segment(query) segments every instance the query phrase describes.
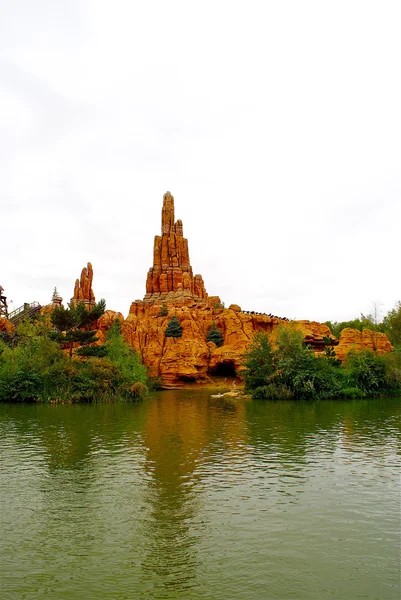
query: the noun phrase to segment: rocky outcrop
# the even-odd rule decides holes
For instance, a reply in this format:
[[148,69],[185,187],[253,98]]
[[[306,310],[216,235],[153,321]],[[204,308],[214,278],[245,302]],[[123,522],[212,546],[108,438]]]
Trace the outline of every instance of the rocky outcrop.
[[[192,382],[210,382],[212,378],[218,375],[241,375],[243,357],[256,332],[263,331],[275,337],[279,325],[290,326],[284,321],[264,315],[260,315],[241,313],[236,305],[227,309],[211,306],[202,301],[194,302],[184,296],[184,300],[167,303],[168,315],[163,317],[158,315],[162,304],[139,301],[132,302],[129,315],[122,325],[122,331],[129,344],[139,353],[151,376],[160,378],[164,387],[179,387]],[[320,349],[323,336],[331,333],[326,326],[318,323],[302,321],[300,328],[314,349]],[[182,338],[165,338],[165,330],[169,321],[173,315],[177,316],[182,327]],[[212,342],[206,342],[206,334],[214,320],[224,339],[223,345],[219,348]],[[104,331],[118,314],[108,310],[108,318],[101,317],[100,326]]]
[[[364,349],[369,347],[369,337],[365,332],[357,342],[357,334],[344,334],[339,343],[325,324],[307,321],[290,322],[285,318],[251,312],[243,312],[238,304],[231,304],[227,310],[218,296],[208,296],[201,275],[193,275],[190,263],[187,240],[183,236],[183,229],[181,220],[175,221],[173,196],[168,191],[163,198],[161,236],[155,236],[153,265],[148,272],[145,298],[132,303],[128,317],[122,324],[122,332],[129,344],[139,353],[151,376],[159,378],[164,387],[178,387],[193,382],[207,382],[217,376],[240,376],[244,356],[256,332],[266,332],[274,343],[280,326],[295,327],[303,333],[305,342],[317,352],[321,352],[325,349],[324,337],[332,337],[339,358],[343,359],[351,347]],[[116,318],[123,319],[121,314],[107,311],[99,321],[99,340],[104,339],[107,330]],[[179,318],[182,329],[182,338],[165,337],[165,331],[172,316]],[[206,342],[206,334],[214,321],[222,335],[224,344],[218,348],[213,342]],[[378,351],[391,351],[391,346],[386,337],[379,334],[375,342]],[[77,297],[85,286],[76,286]],[[167,307],[168,315],[161,309],[162,303]],[[87,282],[87,278],[81,276],[81,281]]]
[[11,333],[15,330],[15,326],[6,318],[4,317],[0,317],[0,332],[4,331],[7,333]]
[[71,304],[76,304],[79,302],[83,302],[86,304],[91,305],[95,304],[95,297],[92,289],[93,273],[93,269],[91,263],[88,262],[86,267],[82,269],[81,275],[80,279],[77,279],[75,283],[73,296],[71,299]]
[[335,351],[337,351],[338,340],[333,336],[331,331],[327,325],[313,321],[301,320],[299,321],[295,321],[297,329],[303,332],[305,341],[305,343],[311,346],[315,352],[319,352],[324,351],[325,347],[324,337],[333,339],[333,346],[335,346]]
[[[181,220],[175,221],[174,204],[174,199],[169,191],[163,196],[162,219],[161,236],[154,236],[153,266],[149,270],[147,276],[145,302],[153,302],[162,300],[180,301],[180,296],[198,298],[206,300],[207,295],[201,275],[194,275],[190,263],[187,239],[183,237],[183,226]],[[172,293],[177,295],[167,297]]]
[[393,351],[394,349],[386,334],[366,329],[360,331],[356,329],[346,328],[341,331],[338,347],[337,345],[335,349],[337,358],[343,361],[350,351],[360,352],[366,350],[374,351],[379,354],[385,354]]

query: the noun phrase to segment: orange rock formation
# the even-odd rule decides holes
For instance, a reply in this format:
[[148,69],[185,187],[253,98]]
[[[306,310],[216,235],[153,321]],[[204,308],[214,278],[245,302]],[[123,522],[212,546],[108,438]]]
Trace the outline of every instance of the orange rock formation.
[[93,273],[93,269],[91,263],[88,262],[86,267],[82,269],[81,275],[80,279],[77,279],[75,283],[73,296],[70,303],[75,304],[79,302],[83,302],[90,305],[95,304],[95,297],[92,289]]
[[[232,308],[215,308],[203,301],[188,302],[184,297],[182,300],[167,304],[170,313],[165,317],[157,317],[161,303],[151,304],[147,302],[137,301],[132,303],[129,314],[122,327],[123,332],[130,345],[138,351],[151,376],[160,377],[165,387],[177,387],[192,381],[207,382],[215,375],[230,376],[240,372],[242,368],[243,356],[255,333],[261,331],[271,334],[276,332],[279,325],[287,323],[277,318],[271,318],[266,315],[252,315],[238,311],[236,306]],[[323,345],[323,337],[332,334],[327,326],[319,323],[303,321],[301,328],[305,336],[314,348],[320,349]],[[177,316],[183,329],[182,338],[166,338],[164,334],[168,322],[173,315]],[[206,333],[214,320],[224,339],[223,346],[218,348],[213,342],[206,342]]]
[[371,350],[381,354],[392,352],[394,349],[386,334],[365,329],[362,332],[358,330],[350,328],[346,328],[341,331],[339,343],[335,350],[337,357],[343,361],[351,350],[358,352],[366,350]]
[[155,236],[154,243],[154,253],[153,266],[149,270],[147,276],[145,302],[154,302],[160,300],[177,300],[184,296],[189,297],[196,297],[207,300],[207,295],[201,275],[193,275],[190,263],[187,239],[183,237],[183,226],[181,220],[175,221],[174,208],[174,197],[167,191],[163,198],[161,236]]
[[0,317],[0,332],[4,331],[7,333],[11,333],[15,330],[15,326],[5,317]]
[[[173,196],[168,192],[163,196],[162,221],[162,236],[155,236],[153,266],[147,274],[145,298],[132,303],[128,317],[124,322],[121,314],[108,310],[99,321],[100,338],[104,340],[104,334],[116,317],[122,321],[122,331],[128,342],[139,353],[151,376],[160,378],[164,387],[179,387],[191,382],[209,382],[215,375],[228,376],[240,375],[244,355],[256,332],[262,331],[272,335],[273,339],[280,325],[296,327],[302,331],[306,342],[317,352],[324,350],[323,337],[334,337],[327,326],[317,322],[303,321],[293,322],[264,314],[243,312],[238,304],[231,304],[228,309],[224,308],[218,296],[208,296],[201,275],[193,275],[190,263],[187,240],[183,236],[182,221],[175,221]],[[333,340],[338,357],[343,360],[351,348],[362,349],[375,349],[380,353],[392,351],[392,347],[385,335],[345,329],[340,340]],[[76,285],[74,298],[81,299],[81,289],[84,300],[89,299],[87,290],[91,290],[92,268],[88,263],[88,270],[84,269],[80,286]],[[179,319],[182,329],[182,338],[165,338],[165,330],[169,321],[174,314]],[[219,348],[212,342],[206,342],[206,334],[213,320],[223,335],[224,343]],[[163,302],[167,305],[168,315],[164,317],[158,315]]]

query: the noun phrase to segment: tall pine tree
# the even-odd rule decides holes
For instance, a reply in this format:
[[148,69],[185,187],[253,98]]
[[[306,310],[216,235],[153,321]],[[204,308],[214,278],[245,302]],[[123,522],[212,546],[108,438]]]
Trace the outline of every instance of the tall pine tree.
[[223,335],[217,327],[215,321],[213,321],[212,324],[208,330],[206,337],[206,341],[209,342],[213,342],[218,347],[222,346],[224,341]]
[[83,302],[74,305],[70,303],[66,309],[62,306],[56,307],[51,314],[51,321],[56,331],[54,331],[52,337],[62,345],[67,345],[69,348],[69,353],[71,358],[74,343],[79,345],[80,347],[97,341],[96,334],[96,330],[91,330],[91,326],[104,314],[106,304],[103,298],[89,310],[88,310]]
[[173,337],[178,338],[182,336],[182,327],[177,317],[173,316],[170,320],[165,331],[165,336],[168,337]]

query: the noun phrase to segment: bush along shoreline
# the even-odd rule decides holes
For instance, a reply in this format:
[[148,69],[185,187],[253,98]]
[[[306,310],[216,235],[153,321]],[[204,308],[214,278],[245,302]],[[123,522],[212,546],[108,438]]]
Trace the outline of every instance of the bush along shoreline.
[[125,341],[121,333],[121,325],[117,319],[107,333],[104,344],[92,345],[97,339],[90,327],[104,311],[104,301],[93,308],[93,314],[85,309],[83,305],[71,306],[61,312],[54,311],[51,316],[52,326],[42,316],[35,322],[26,320],[19,325],[13,334],[0,333],[0,402],[76,402],[126,400],[136,400],[145,396],[152,384],[148,377],[146,367],[142,364],[139,356]]
[[396,395],[401,395],[401,351],[385,355],[379,355],[370,351],[355,353],[351,352],[343,364],[336,359],[334,349],[330,344],[330,338],[326,340],[326,351],[320,355],[315,355],[313,351],[303,343],[303,333],[289,327],[282,327],[273,343],[266,333],[257,333],[244,358],[244,369],[243,373],[245,389],[254,399],[292,399],[301,400],[334,399],[350,399]]

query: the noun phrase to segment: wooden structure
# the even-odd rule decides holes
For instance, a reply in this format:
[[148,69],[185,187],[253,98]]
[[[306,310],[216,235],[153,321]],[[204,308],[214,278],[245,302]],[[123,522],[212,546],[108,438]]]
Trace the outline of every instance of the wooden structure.
[[20,307],[9,313],[8,318],[15,326],[26,317],[31,318],[40,311],[42,307],[39,302],[34,302],[30,303],[26,303]]
[[4,289],[0,284],[0,317],[3,317],[8,318],[8,312],[7,299],[4,295]]

